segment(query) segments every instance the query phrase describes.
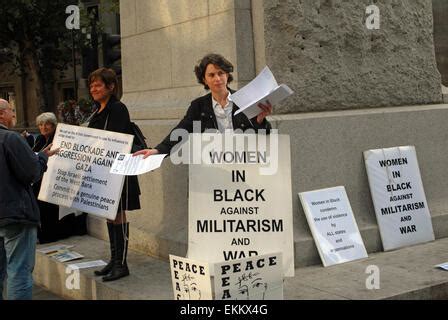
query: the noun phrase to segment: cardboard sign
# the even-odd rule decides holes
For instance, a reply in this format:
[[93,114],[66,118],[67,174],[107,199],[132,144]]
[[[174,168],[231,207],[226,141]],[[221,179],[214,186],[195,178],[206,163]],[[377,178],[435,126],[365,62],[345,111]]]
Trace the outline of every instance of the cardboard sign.
[[367,257],[367,253],[357,225],[344,187],[340,186],[337,187],[306,192],[299,193],[299,195],[305,214],[322,261],[325,267],[336,264],[342,263]]
[[125,176],[116,175],[109,173],[110,169],[115,157],[119,153],[130,153],[134,136],[108,131],[62,124],[58,124],[53,142],[53,148],[61,148],[60,152],[49,159],[48,168],[43,177],[42,184],[38,199],[44,201],[90,213],[107,219],[114,220],[117,212]]
[[215,276],[214,280],[215,284],[215,300],[283,300],[283,278],[282,255],[281,253],[270,254],[224,262],[215,264]]
[[174,296],[174,300],[213,300],[212,291],[211,280],[208,263],[196,261],[189,259],[172,255],[169,254]]
[[[285,276],[294,276],[294,258],[290,159],[289,136],[281,135],[210,134],[198,135],[199,143],[205,143],[202,155],[210,158],[210,163],[190,164],[189,171],[189,238],[188,257],[214,263],[244,258],[274,252],[282,252],[284,272]],[[246,139],[258,139],[257,143],[248,143],[244,146],[235,148],[231,141]],[[271,167],[270,174],[263,174],[262,167],[269,163]],[[272,163],[278,159],[278,163]]]
[[384,149],[369,150],[364,152],[364,156],[369,182],[372,197],[383,245],[385,251],[407,246],[434,240],[434,234],[429,210],[424,191],[414,146],[404,146]]

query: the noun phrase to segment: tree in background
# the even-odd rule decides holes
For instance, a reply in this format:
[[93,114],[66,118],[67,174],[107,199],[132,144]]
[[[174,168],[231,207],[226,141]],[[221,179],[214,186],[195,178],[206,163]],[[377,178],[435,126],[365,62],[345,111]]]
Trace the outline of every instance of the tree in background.
[[[95,32],[102,32],[102,25],[91,16],[98,13],[89,12],[82,4],[75,0],[0,0],[0,64],[9,63],[16,74],[21,78],[24,101],[25,118],[27,119],[27,101],[35,101],[40,112],[55,111],[54,86],[58,76],[63,77],[64,73],[69,67],[73,68],[72,59],[72,31],[66,29],[65,23],[68,16],[65,9],[70,5],[78,5],[81,10],[81,30],[73,31],[75,46],[77,50],[75,63],[79,64],[80,54],[86,47],[90,47],[97,39],[92,39],[92,26]],[[111,0],[110,10],[118,12],[118,0]]]
[[7,53],[3,55],[3,62],[7,61],[12,65],[13,69],[21,78],[23,90],[27,89],[25,96],[36,101],[40,112],[50,111],[54,108],[53,93],[53,88],[55,80],[55,71],[64,71],[71,60],[71,34],[65,27],[65,21],[67,17],[65,10],[68,5],[77,4],[77,1],[69,0],[0,0],[0,49]]

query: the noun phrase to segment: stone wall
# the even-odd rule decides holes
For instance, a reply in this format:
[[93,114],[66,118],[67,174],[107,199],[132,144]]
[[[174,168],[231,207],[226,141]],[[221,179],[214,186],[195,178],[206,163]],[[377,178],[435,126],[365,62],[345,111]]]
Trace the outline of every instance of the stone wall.
[[374,1],[380,10],[380,30],[368,30],[365,24],[367,6],[374,2],[367,0],[345,1],[339,0],[264,0],[264,34],[266,62],[271,68],[279,83],[286,83],[297,93],[276,109],[276,113],[289,113],[307,111],[313,111],[436,103],[441,101],[440,75],[437,69],[434,53],[432,12],[431,0],[382,0]]

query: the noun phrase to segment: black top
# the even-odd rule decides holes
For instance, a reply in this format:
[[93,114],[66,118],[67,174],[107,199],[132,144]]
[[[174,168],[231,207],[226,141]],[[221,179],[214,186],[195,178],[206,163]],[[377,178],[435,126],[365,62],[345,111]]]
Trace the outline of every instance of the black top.
[[[215,113],[214,112],[212,104],[212,94],[210,93],[192,101],[184,117],[170,133],[165,138],[160,144],[155,147],[161,154],[169,154],[171,150],[181,139],[172,142],[170,139],[171,132],[179,128],[184,129],[191,133],[193,132],[193,121],[200,121],[201,125],[201,132],[204,132],[205,130],[214,129],[218,130],[218,126]],[[265,130],[268,135],[271,129],[271,125],[265,118],[261,124],[256,121],[256,117],[249,119],[247,117],[244,113],[240,113],[236,116],[235,113],[239,108],[234,103],[233,105],[232,116],[233,128],[245,131],[252,128],[256,132],[261,129]],[[232,93],[235,91],[231,90],[229,91]]]
[[49,136],[48,140],[42,135],[37,136],[37,137],[33,146],[32,145],[32,150],[35,152],[39,152],[43,150],[46,147],[53,142],[55,132]]
[[[111,96],[105,108],[100,113],[96,112],[90,120],[88,127],[93,128],[128,134],[132,134],[129,113],[127,107],[114,96]],[[140,204],[139,200],[140,190],[137,176],[127,176],[124,183],[121,201],[118,208],[119,212],[122,205],[123,205],[123,210],[131,210],[140,209]],[[95,102],[95,103],[99,111],[99,103]],[[125,193],[128,189],[129,194]],[[105,125],[107,120],[107,126]]]
[[41,179],[42,175],[47,168],[46,164],[48,157],[42,152],[36,156],[23,137],[16,133],[9,130],[0,124],[0,175],[1,179],[0,188],[0,227],[14,223],[39,225],[40,220],[39,209],[31,187],[31,184]]
[[[88,127],[93,128],[128,134],[132,134],[130,126],[130,118],[129,113],[127,107],[114,96],[111,96],[106,106],[100,113],[96,112],[91,119]],[[95,102],[97,106],[99,111],[99,104]],[[107,129],[105,127],[107,119]]]

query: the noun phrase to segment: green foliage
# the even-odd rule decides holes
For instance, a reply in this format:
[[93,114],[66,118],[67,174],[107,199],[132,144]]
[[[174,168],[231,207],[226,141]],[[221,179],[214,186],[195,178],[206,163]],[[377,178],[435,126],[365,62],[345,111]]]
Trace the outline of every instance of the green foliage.
[[62,102],[57,106],[56,110],[59,121],[60,122],[73,125],[79,125],[84,123],[88,120],[95,110],[95,105],[91,99],[86,99],[82,98],[77,101],[73,100],[70,100]]
[[71,36],[69,31],[65,27],[65,21],[67,16],[65,10],[68,5],[77,4],[77,1],[69,0],[16,0],[12,1],[6,0],[0,0],[0,48],[6,48],[10,51],[9,60],[18,72],[22,73],[26,72],[27,63],[34,61],[37,63],[36,67],[46,69],[56,69],[61,70],[65,68],[70,59],[70,47]]
[[[97,34],[102,33],[102,27],[97,20],[94,13],[89,14],[87,10],[79,0],[0,0],[0,64],[10,63],[14,72],[19,75],[37,81],[37,91],[41,100],[37,103],[43,107],[42,111],[50,110],[53,103],[53,86],[55,79],[55,71],[59,71],[59,76],[64,77],[64,71],[73,66],[72,60],[73,46],[74,41],[76,64],[80,63],[80,54],[85,47],[97,47]],[[66,21],[69,15],[65,9],[70,5],[77,5],[80,9],[80,30],[67,30]],[[118,4],[118,0],[113,0],[112,3]],[[117,5],[111,10],[118,10]]]

